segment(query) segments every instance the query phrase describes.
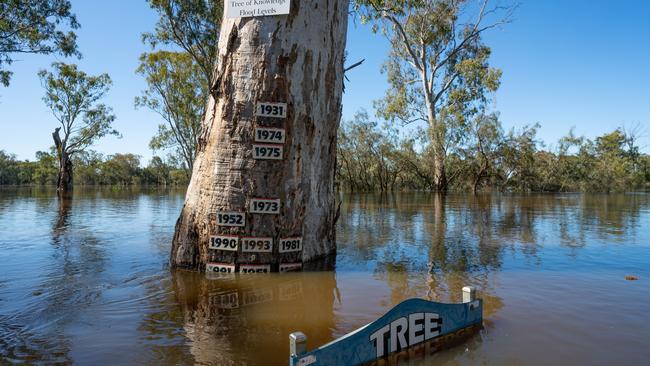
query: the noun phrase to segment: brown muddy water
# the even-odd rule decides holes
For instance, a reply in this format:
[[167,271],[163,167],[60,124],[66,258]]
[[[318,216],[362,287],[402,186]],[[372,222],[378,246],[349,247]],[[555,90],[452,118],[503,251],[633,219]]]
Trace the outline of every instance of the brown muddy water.
[[[501,195],[479,196],[451,195],[446,198],[417,193],[386,195],[342,195],[342,211],[338,226],[338,253],[334,259],[314,265],[319,271],[239,277],[210,280],[196,274],[170,271],[167,264],[174,224],[183,202],[183,191],[144,191],[76,190],[74,199],[61,208],[53,192],[34,189],[1,189],[0,194],[0,364],[164,365],[169,364],[233,365],[287,365],[289,332],[300,330],[308,335],[310,350],[370,322],[404,299],[418,297],[443,301],[459,301],[462,285],[474,285],[485,302],[484,329],[462,344],[408,364],[423,365],[650,365],[650,195],[644,193],[613,195]],[[637,276],[637,281],[626,281],[624,276]]]

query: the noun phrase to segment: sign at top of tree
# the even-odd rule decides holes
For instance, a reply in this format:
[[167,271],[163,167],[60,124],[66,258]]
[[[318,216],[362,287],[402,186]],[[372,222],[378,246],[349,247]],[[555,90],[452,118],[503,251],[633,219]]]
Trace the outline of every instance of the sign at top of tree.
[[250,17],[276,15],[289,14],[290,10],[290,0],[225,0],[225,12],[227,18],[233,18]]

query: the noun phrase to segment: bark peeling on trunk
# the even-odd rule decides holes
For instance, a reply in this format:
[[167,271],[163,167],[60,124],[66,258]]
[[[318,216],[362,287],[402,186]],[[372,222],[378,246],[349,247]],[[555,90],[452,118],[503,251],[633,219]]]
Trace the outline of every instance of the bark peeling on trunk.
[[[309,1],[292,0],[290,15],[232,19],[224,19],[221,29],[216,77],[206,111],[203,134],[199,140],[198,152],[184,206],[176,225],[171,254],[171,266],[202,270],[207,262],[269,264],[276,270],[279,263],[308,261],[335,252],[335,223],[337,216],[334,182],[337,130],[340,123],[344,51],[349,0]],[[273,253],[242,253],[240,248],[237,253],[208,249],[209,236],[218,234],[265,237],[274,237]],[[254,160],[252,149],[255,126],[284,128],[286,132],[283,160]],[[254,197],[280,198],[282,207],[279,216],[248,213],[249,200]],[[287,119],[278,119],[254,116],[256,102],[287,102]],[[216,213],[224,211],[246,212],[246,226],[242,228],[219,227],[216,223]],[[278,253],[278,238],[303,236],[303,251],[296,253]]]

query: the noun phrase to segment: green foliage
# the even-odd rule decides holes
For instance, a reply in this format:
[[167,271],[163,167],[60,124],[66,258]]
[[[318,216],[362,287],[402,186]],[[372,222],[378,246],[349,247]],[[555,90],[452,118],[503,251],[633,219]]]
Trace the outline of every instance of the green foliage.
[[143,42],[148,43],[154,48],[160,44],[167,45],[175,45],[181,48],[191,56],[202,72],[204,89],[209,90],[217,55],[217,46],[221,20],[223,13],[223,2],[219,0],[149,0],[149,4],[160,16],[153,33],[146,33],[142,35]]
[[371,121],[364,110],[356,114],[353,121],[344,122],[339,129],[338,144],[338,153],[337,157],[339,165],[337,172],[339,182],[352,191],[370,191],[377,187],[382,191],[395,188],[398,174],[401,169],[394,154],[396,150],[395,141],[395,135],[386,130],[380,131],[376,122]]
[[15,155],[6,153],[4,150],[0,150],[0,185],[10,185],[17,184],[18,180],[18,170],[17,163]]
[[[77,49],[76,36],[72,30],[79,28],[79,24],[74,14],[71,13],[71,3],[67,0],[0,0],[0,83],[8,87],[12,73],[4,68],[14,61],[15,54],[27,53],[44,54],[58,53],[67,56],[74,55],[81,56]],[[66,23],[70,30],[66,32],[61,29]]]
[[98,102],[107,94],[112,82],[108,74],[102,74],[98,76],[91,76],[79,70],[76,65],[57,62],[52,64],[53,71],[40,70],[38,74],[46,92],[43,100],[50,109],[60,124],[64,135],[62,139],[61,149],[70,156],[78,152],[83,151],[99,139],[107,135],[114,135],[119,136],[118,132],[111,127],[115,118],[110,107]]
[[40,185],[55,185],[57,180],[58,168],[58,164],[56,154],[41,151],[37,151],[36,156],[35,167],[32,174],[31,184]]
[[166,123],[158,126],[158,132],[150,142],[150,147],[155,150],[171,150],[175,159],[183,161],[186,178],[190,176],[201,130],[202,121],[212,81],[217,58],[217,46],[221,20],[223,13],[223,3],[219,0],[149,0],[149,4],[160,16],[154,32],[143,34],[142,40],[154,49],[160,45],[172,45],[180,48],[183,52],[158,51],[141,55],[140,64],[136,72],[146,78],[149,87],[135,101],[136,106],[149,108],[162,116]]
[[77,153],[73,158],[74,172],[74,181],[82,185],[96,185],[103,184],[102,170],[102,166],[104,162],[104,157],[100,153],[90,150]]
[[[593,141],[583,137],[576,137],[572,131],[560,140],[555,151],[546,150],[537,139],[538,124],[504,132],[498,114],[480,114],[466,122],[466,133],[459,138],[457,147],[446,158],[451,184],[450,189],[460,191],[498,190],[523,192],[530,191],[550,192],[583,191],[608,192],[641,189],[650,185],[650,157],[639,152],[634,134],[620,129],[598,137]],[[362,112],[356,115],[354,120],[343,123],[339,132],[336,179],[340,189],[353,191],[422,190],[436,190],[433,169],[435,156],[429,135],[420,129],[412,136],[400,137],[395,131],[370,120],[366,113]]]
[[107,185],[123,185],[123,186],[141,183],[140,170],[140,157],[133,154],[115,154],[107,157],[107,159],[99,166],[100,176],[102,179],[101,183]]
[[[74,167],[74,181],[80,185],[109,185],[113,186],[144,185],[165,186],[169,185],[186,186],[189,182],[183,170],[172,161],[165,161],[157,156],[153,157],[150,163],[145,167],[141,167],[140,157],[133,154],[116,154],[105,157],[99,153],[91,150],[78,153],[73,159]],[[50,153],[41,151],[37,152],[35,161],[22,161],[16,160],[15,155],[0,150],[0,185],[37,185],[52,186],[57,184],[58,164],[55,151]]]
[[387,76],[389,87],[384,98],[376,103],[378,115],[383,119],[404,124],[422,121],[428,125],[434,156],[436,190],[445,190],[447,185],[445,163],[448,153],[454,153],[468,126],[470,120],[483,112],[490,94],[498,89],[502,72],[489,66],[490,48],[483,43],[481,36],[483,32],[507,21],[508,13],[505,18],[486,25],[486,16],[501,8],[487,10],[487,0],[479,4],[479,11],[475,19],[465,19],[472,2],[449,0],[404,0],[400,1],[382,0],[362,0],[355,2],[355,9],[363,21],[373,23],[373,31],[380,32],[387,37],[391,44],[390,54],[382,70]]
[[150,142],[150,147],[155,150],[172,149],[178,157],[184,161],[188,176],[191,171],[196,152],[201,129],[201,121],[204,114],[207,91],[201,81],[201,69],[189,54],[182,52],[159,51],[154,53],[144,54],[140,57],[140,65],[136,71],[145,77],[149,88],[135,99],[135,105],[149,108],[159,114],[166,123],[158,126],[158,132]]

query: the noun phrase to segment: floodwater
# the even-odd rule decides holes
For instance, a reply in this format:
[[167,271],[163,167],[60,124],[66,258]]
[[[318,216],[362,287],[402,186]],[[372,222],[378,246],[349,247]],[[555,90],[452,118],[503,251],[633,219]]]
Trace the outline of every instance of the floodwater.
[[[460,345],[441,351],[428,358],[408,361],[415,365],[579,365],[650,364],[650,194],[592,195],[451,195],[447,197],[418,193],[387,195],[344,195],[337,231],[339,249],[336,257],[312,266],[320,271],[239,277],[210,280],[193,273],[170,271],[167,264],[174,224],[184,200],[182,191],[148,190],[76,190],[74,199],[60,206],[52,191],[35,189],[1,189],[0,194],[0,363],[123,365],[137,364],[280,365],[288,364],[288,333],[299,330],[307,334],[309,350],[372,321],[401,301],[413,297],[459,302],[463,285],[474,285],[485,302],[484,329]],[[625,276],[638,276],[636,281],[626,281]]]

